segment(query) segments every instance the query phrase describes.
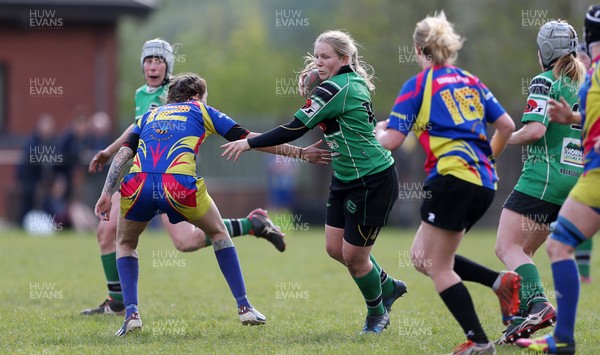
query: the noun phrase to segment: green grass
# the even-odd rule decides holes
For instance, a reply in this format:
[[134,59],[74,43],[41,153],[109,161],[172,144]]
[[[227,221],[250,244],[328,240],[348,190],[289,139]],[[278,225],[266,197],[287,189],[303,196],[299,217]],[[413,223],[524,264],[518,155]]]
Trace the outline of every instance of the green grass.
[[[340,354],[394,353],[399,354],[446,354],[465,339],[461,330],[435,292],[431,281],[409,266],[408,254],[414,231],[383,229],[373,253],[389,274],[407,281],[409,293],[396,302],[391,315],[391,325],[381,336],[358,336],[364,320],[365,306],[357,288],[346,271],[325,254],[323,229],[309,228],[311,230],[288,233],[288,250],[282,255],[263,240],[247,237],[235,238],[251,303],[268,317],[268,325],[259,327],[243,327],[238,321],[235,304],[219,269],[211,249],[176,255],[167,234],[147,231],[140,240],[140,310],[144,325],[143,331],[121,339],[113,336],[123,319],[113,316],[80,316],[80,310],[97,304],[105,298],[105,285],[95,236],[61,232],[53,238],[32,238],[20,232],[8,231],[0,235],[0,352],[38,354],[85,353],[191,353],[248,354],[252,353],[297,354],[327,353]],[[598,353],[600,349],[598,306],[600,279],[582,287],[577,328],[578,352],[582,354]],[[504,328],[501,323],[497,299],[490,290],[480,285],[468,284],[482,323],[490,339],[498,338]],[[463,240],[460,253],[499,270],[502,266],[493,253],[494,234],[475,230]],[[553,304],[555,300],[549,263],[545,251],[541,250],[535,258]],[[523,354],[517,347],[502,347],[497,351],[502,354]],[[599,259],[594,255],[592,275],[600,275]]]

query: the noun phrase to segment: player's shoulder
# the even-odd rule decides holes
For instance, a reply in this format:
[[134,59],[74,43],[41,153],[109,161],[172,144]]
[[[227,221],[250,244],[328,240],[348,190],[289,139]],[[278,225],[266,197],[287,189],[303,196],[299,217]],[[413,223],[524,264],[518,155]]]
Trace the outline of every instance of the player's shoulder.
[[136,89],[135,94],[136,96],[140,94],[141,93],[145,93],[146,91],[146,89],[147,85],[145,84]]
[[529,85],[529,94],[540,95],[549,95],[552,87],[555,81],[552,71],[547,71],[537,75],[533,77]]

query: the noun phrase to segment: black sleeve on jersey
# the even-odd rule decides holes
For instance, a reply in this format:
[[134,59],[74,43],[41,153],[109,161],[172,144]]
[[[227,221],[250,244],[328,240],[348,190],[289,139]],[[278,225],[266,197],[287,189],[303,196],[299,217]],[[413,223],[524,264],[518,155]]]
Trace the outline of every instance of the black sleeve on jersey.
[[139,143],[139,135],[140,134],[131,132],[126,139],[122,146],[124,147],[128,147],[129,148],[135,153],[138,147]]
[[529,88],[529,94],[533,94],[549,96],[552,84],[547,79],[543,78],[534,78],[531,82]]
[[317,87],[313,96],[316,96],[323,100],[326,103],[330,101],[339,91],[339,89],[330,83],[326,82]]
[[281,125],[273,129],[258,136],[248,139],[249,147],[256,148],[275,146],[289,142],[299,138],[310,130],[304,123],[295,117],[292,121],[284,125]]
[[234,141],[242,139],[243,139],[251,132],[246,129],[242,127],[238,124],[236,124],[231,128],[227,132],[223,137],[229,141]]

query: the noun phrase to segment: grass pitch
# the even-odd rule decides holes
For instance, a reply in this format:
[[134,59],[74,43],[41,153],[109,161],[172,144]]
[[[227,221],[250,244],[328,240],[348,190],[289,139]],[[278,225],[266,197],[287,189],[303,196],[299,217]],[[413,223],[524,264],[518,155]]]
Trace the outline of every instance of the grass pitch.
[[[441,354],[451,352],[454,346],[464,341],[464,335],[436,293],[430,280],[413,269],[408,256],[414,230],[383,229],[373,253],[389,275],[407,281],[409,293],[394,304],[389,328],[379,336],[359,336],[366,312],[360,292],[345,269],[328,257],[324,249],[324,233],[322,228],[305,226],[302,230],[288,232],[288,250],[281,254],[265,241],[246,236],[234,239],[242,266],[251,303],[269,318],[266,326],[244,327],[239,322],[234,301],[220,272],[211,247],[192,253],[177,252],[164,232],[148,231],[141,237],[139,249],[140,261],[139,307],[144,325],[143,331],[120,339],[113,336],[123,319],[115,316],[80,316],[79,310],[99,304],[106,296],[106,288],[95,236],[62,231],[52,238],[35,238],[18,231],[5,231],[0,237],[0,352],[36,354],[87,353],[151,353],[306,354],[320,353],[343,354]],[[600,353],[598,303],[600,288],[600,276],[591,284],[582,285],[576,334],[579,354]],[[491,339],[497,339],[503,331],[497,299],[491,290],[479,285],[467,283],[484,328]],[[494,232],[476,231],[470,233],[461,244],[460,253],[495,269],[503,267],[494,254]],[[536,261],[551,302],[556,303],[549,262],[544,250],[539,250]],[[525,354],[518,347],[506,346],[498,348],[498,354]],[[592,276],[600,275],[599,257],[592,257]]]

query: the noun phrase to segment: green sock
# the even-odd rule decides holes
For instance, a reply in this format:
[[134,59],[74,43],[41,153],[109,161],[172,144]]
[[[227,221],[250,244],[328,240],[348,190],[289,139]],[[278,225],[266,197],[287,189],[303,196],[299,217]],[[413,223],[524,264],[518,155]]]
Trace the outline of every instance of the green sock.
[[[248,218],[241,218],[237,219],[223,219],[225,225],[231,238],[250,234],[249,233],[252,229],[252,224]],[[212,243],[208,236],[205,236],[205,247],[212,245]]]
[[537,268],[534,264],[523,264],[514,270],[522,277],[521,286],[519,293],[520,300],[521,302],[520,309],[527,310],[531,304],[541,302],[547,302],[547,300]]
[[589,277],[590,275],[590,264],[592,248],[593,246],[592,239],[588,239],[587,241],[578,246],[575,252],[575,256],[580,276]]
[[[248,218],[241,218],[237,219],[223,219],[231,238],[239,236],[248,235],[252,228],[252,224]],[[211,244],[206,244],[209,245]]]
[[373,255],[371,253],[370,255],[370,259],[373,264],[374,267],[377,271],[379,275],[382,291],[382,295],[386,296],[392,293],[394,289],[394,283],[392,278],[388,276],[386,272],[383,269],[377,262]]
[[381,285],[379,275],[377,269],[375,266],[364,276],[357,278],[353,278],[362,293],[367,305],[368,315],[383,315],[385,312],[385,308],[383,307]]
[[107,254],[101,255],[101,259],[105,274],[110,297],[116,300],[123,301],[123,298],[121,290],[121,286],[117,267],[116,258],[116,252]]

